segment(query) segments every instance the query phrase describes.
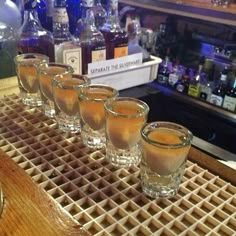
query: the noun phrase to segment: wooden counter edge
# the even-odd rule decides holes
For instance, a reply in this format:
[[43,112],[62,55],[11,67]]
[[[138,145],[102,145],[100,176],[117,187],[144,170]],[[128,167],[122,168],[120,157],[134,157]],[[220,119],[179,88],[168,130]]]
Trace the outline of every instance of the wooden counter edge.
[[208,170],[212,173],[220,177],[226,181],[232,183],[235,187],[236,185],[236,170],[235,170],[230,167],[223,164],[216,159],[200,150],[195,147],[191,147],[188,157],[189,160]]
[[[45,232],[48,226],[48,232],[47,236],[54,236],[58,235],[65,236],[89,236],[90,234],[83,229],[72,217],[69,213],[65,210],[38,184],[21,168],[4,152],[0,148],[0,179],[5,197],[5,203],[3,213],[0,218],[0,235],[11,236],[15,235],[20,236],[32,235],[32,229],[37,228],[33,236],[40,235],[40,233]],[[23,224],[23,226],[16,226],[18,225]],[[41,226],[44,229],[39,229]]]

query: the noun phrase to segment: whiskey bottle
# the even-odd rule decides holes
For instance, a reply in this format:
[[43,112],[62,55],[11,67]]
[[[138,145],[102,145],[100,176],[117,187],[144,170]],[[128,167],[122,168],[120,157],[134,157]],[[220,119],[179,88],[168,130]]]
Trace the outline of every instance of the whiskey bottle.
[[[95,25],[95,21],[93,9],[93,0],[86,0],[88,1],[83,1],[83,7],[85,11],[85,17],[82,18],[79,25],[78,26],[77,34],[75,35],[76,39],[80,41],[81,48],[82,52],[82,74],[87,74],[88,72],[88,64],[93,62],[102,61],[106,60],[106,46],[104,37],[102,33],[97,29]],[[79,36],[78,38],[78,34],[79,32]]]
[[61,54],[61,44],[64,42],[72,41],[73,39],[73,37],[69,30],[69,20],[66,8],[66,0],[55,0],[54,2],[53,21],[53,34],[54,38],[55,54],[55,61],[57,62],[61,62],[61,60],[59,58]]
[[105,9],[101,3],[101,0],[95,0],[94,13],[95,20],[95,24],[98,30],[100,30],[103,26],[106,20],[107,14],[106,10]]
[[220,108],[223,104],[224,99],[227,89],[227,79],[228,69],[226,66],[223,71],[221,73],[220,79],[218,84],[213,90],[211,95],[210,102],[211,103],[217,106],[220,106]]
[[236,75],[235,78],[232,80],[231,85],[227,91],[224,98],[223,107],[224,108],[230,111],[235,112],[236,110]]
[[118,0],[109,0],[108,3],[108,12],[107,19],[101,30],[105,38],[106,44],[106,58],[109,59],[117,58],[125,56],[129,55],[128,54],[128,36],[126,32],[121,28],[118,13]]
[[20,29],[20,35],[19,40],[17,45],[17,49],[19,53],[40,53],[48,56],[50,61],[54,61],[55,56],[54,55],[54,41],[53,34],[42,27],[38,17],[37,8],[37,0],[27,0],[25,3],[24,8],[25,6],[24,15],[24,20],[23,24]]
[[174,88],[175,86],[176,91],[178,91],[180,93],[187,94],[188,89],[189,85],[192,72],[191,71],[188,67],[183,74],[182,78],[179,80],[178,81],[175,85]]

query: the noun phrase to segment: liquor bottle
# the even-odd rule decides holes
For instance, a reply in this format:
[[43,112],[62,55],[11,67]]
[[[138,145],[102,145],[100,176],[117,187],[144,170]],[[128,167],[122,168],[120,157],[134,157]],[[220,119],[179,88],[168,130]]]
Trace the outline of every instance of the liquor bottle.
[[10,0],[0,0],[0,21],[8,26],[12,27],[14,30],[18,31],[19,27],[20,28],[22,21],[22,17],[20,11],[17,7],[15,3]]
[[224,98],[223,107],[224,108],[230,111],[235,112],[236,110],[236,75],[235,78],[231,81],[231,85],[230,87],[227,91]]
[[200,87],[200,82],[203,78],[203,71],[202,73],[203,65],[201,64],[199,64],[198,70],[190,79],[189,87],[188,90],[188,94],[189,96],[196,97],[196,98],[200,96],[200,91],[201,85]]
[[13,58],[16,56],[16,51],[17,35],[15,34],[15,30],[11,27],[1,22],[0,23],[0,79],[10,77],[15,75],[15,66]]
[[174,87],[176,84],[181,78],[183,76],[182,71],[182,66],[180,66],[178,62],[173,66],[173,68],[170,72],[168,80],[168,84],[172,87]]
[[53,16],[54,4],[54,0],[46,0],[46,21],[44,25],[42,25],[43,27],[51,32],[53,32]]
[[54,61],[54,39],[52,33],[48,31],[42,27],[38,17],[38,14],[36,9],[37,7],[37,1],[35,0],[29,0],[25,2],[24,21],[22,26],[20,29],[20,37],[17,45],[17,49],[19,53],[40,53],[48,56],[50,60],[50,61]]
[[210,102],[211,103],[217,106],[220,106],[220,108],[223,104],[224,99],[227,89],[227,79],[228,69],[229,68],[225,67],[221,74],[219,82],[213,90],[211,95]]
[[185,69],[184,68],[182,69],[186,71],[182,73],[184,74],[183,75],[181,79],[176,83],[174,87],[175,87],[176,91],[178,91],[180,93],[187,94],[188,89],[189,85],[192,72],[191,71],[189,68]]
[[207,70],[206,75],[206,76],[201,78],[200,83],[200,93],[199,98],[202,100],[209,102],[211,97],[212,92],[214,85],[214,79],[215,69],[215,65],[213,64],[211,68],[212,69]]
[[169,58],[170,57],[166,56],[164,61],[163,62],[161,66],[160,64],[160,69],[157,77],[157,81],[161,84],[167,84],[167,82],[169,78],[169,72],[170,74],[169,67]]
[[108,3],[108,13],[107,19],[101,30],[105,38],[106,44],[106,48],[107,52],[106,53],[106,57],[107,59],[111,59],[126,56],[128,55],[128,37],[127,33],[123,30],[122,29],[120,25],[118,13],[118,0],[109,0]]
[[[93,9],[93,0],[86,0],[88,1],[83,1],[83,15],[82,13],[83,18],[81,19],[76,32],[75,36],[75,40],[79,40],[81,45],[82,55],[82,74],[87,74],[88,72],[88,64],[93,62],[106,60],[106,46],[104,37],[102,33],[97,29],[95,25],[95,21]],[[85,11],[85,15],[84,17],[84,13]]]
[[74,35],[76,31],[77,25],[78,20],[81,19],[82,15],[82,0],[67,0],[67,11],[69,19],[69,28],[72,35]]
[[102,0],[95,0],[94,13],[95,20],[95,24],[98,30],[100,30],[103,26],[106,20],[107,14],[107,13],[104,7],[102,6],[101,1]]
[[61,44],[64,42],[72,41],[74,38],[70,32],[69,29],[69,20],[66,8],[66,0],[56,0],[54,1],[53,20],[53,34],[54,38],[55,54],[55,60],[56,62],[60,62],[58,58],[60,55],[58,54],[61,54],[60,49]]

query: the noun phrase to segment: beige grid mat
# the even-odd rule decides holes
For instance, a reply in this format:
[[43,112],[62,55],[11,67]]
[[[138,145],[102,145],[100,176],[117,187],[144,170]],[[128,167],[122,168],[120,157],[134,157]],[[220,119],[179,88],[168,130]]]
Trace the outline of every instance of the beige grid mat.
[[100,236],[115,235],[130,235],[134,236],[159,235],[236,235],[236,187],[198,165],[189,161],[187,163],[187,168],[178,195],[168,200],[152,200],[142,194],[139,179],[139,168],[135,167],[128,169],[116,169],[104,158],[104,151],[95,151],[86,147],[82,143],[79,135],[64,133],[58,130],[54,121],[44,116],[39,109],[31,109],[24,106],[17,95],[11,95],[0,100],[0,148],[6,153],[57,201],[66,210],[93,235]]

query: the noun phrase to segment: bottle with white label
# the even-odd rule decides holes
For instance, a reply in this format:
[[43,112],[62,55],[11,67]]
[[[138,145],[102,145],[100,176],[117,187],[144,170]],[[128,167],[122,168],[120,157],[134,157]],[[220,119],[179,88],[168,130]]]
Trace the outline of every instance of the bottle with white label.
[[71,65],[74,69],[74,73],[78,74],[82,74],[81,61],[81,51],[80,42],[75,40],[69,30],[69,21],[66,6],[66,0],[55,0],[54,4],[53,19],[53,32],[55,44],[55,61],[58,62]]
[[223,71],[221,73],[219,84],[213,89],[210,100],[210,103],[214,104],[214,105],[222,107],[224,99],[227,89],[227,79],[228,69],[226,66]]
[[227,91],[225,96],[223,104],[223,108],[224,108],[230,111],[235,112],[236,110],[236,75],[235,78],[232,82],[231,86],[230,87]]

